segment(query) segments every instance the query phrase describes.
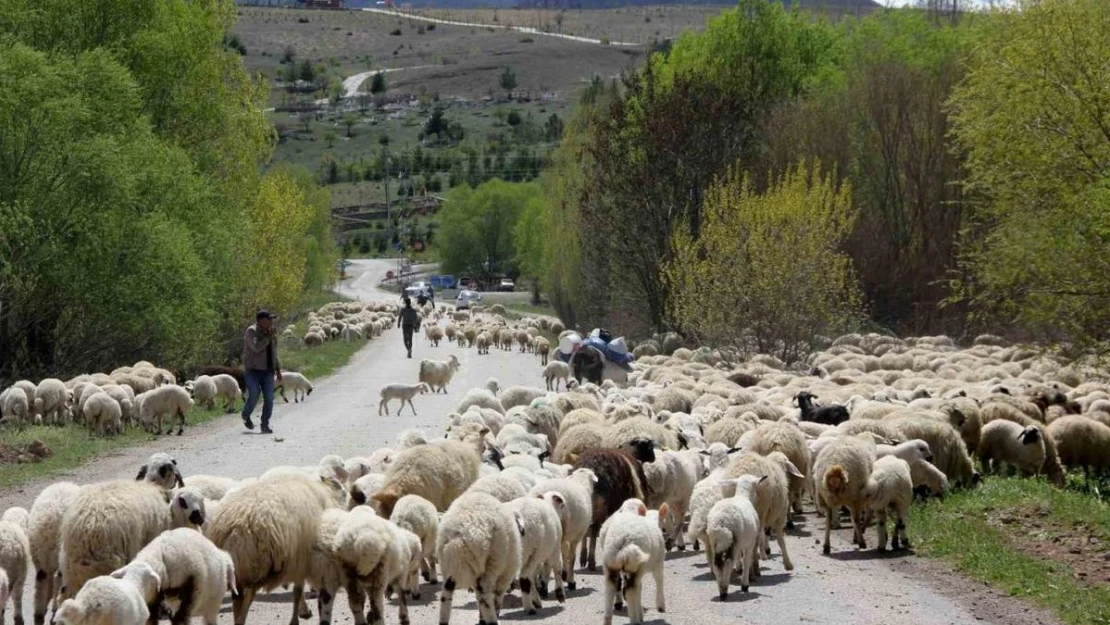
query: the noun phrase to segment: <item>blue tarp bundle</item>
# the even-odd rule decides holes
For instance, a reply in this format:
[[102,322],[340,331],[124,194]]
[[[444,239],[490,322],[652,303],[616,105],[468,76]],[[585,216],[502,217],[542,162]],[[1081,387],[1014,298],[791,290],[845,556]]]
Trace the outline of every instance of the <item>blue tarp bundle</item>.
[[[629,364],[634,360],[633,355],[626,353],[619,353],[612,351],[607,343],[600,339],[595,337],[587,337],[582,342],[582,346],[590,346],[599,350],[610,361],[627,369]],[[566,354],[556,349],[556,355],[561,361],[566,362],[570,361],[571,354]]]

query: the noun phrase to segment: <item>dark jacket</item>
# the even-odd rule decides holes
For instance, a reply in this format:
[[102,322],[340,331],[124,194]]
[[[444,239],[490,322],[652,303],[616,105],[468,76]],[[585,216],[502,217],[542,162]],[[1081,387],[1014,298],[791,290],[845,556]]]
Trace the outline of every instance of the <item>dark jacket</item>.
[[402,307],[398,319],[398,325],[407,327],[418,328],[419,326],[419,316],[417,310],[411,307]]
[[[277,352],[277,346],[276,335],[272,337],[264,335],[256,324],[247,328],[244,338],[244,346],[242,359],[244,370],[265,370],[276,371],[281,369],[280,362]],[[272,355],[272,366],[268,366],[268,350]]]

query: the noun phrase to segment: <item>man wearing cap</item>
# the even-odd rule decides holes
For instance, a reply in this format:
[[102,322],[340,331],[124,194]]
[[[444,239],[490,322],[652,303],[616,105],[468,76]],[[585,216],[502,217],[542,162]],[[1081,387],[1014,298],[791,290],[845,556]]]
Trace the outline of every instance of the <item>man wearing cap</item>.
[[276,316],[263,309],[256,314],[256,323],[248,327],[245,333],[243,356],[244,375],[248,393],[242,414],[243,424],[252,431],[254,427],[251,417],[261,391],[263,399],[263,409],[261,419],[261,432],[265,434],[273,433],[268,425],[273,411],[275,379],[280,382],[282,378],[280,363],[276,351],[276,332],[274,324]]
[[400,311],[397,320],[397,326],[402,328],[404,345],[407,351],[408,358],[412,359],[412,340],[413,332],[419,329],[419,317],[416,310],[412,307],[412,303],[410,297],[404,297],[404,306]]

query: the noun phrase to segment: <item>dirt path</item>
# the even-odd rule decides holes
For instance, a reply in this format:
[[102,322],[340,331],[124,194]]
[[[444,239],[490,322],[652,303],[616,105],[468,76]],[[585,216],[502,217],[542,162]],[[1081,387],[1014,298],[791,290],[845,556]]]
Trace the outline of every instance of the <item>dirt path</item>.
[[[175,456],[185,475],[200,473],[238,477],[255,476],[278,464],[314,464],[323,454],[362,455],[390,442],[405,428],[422,428],[430,435],[440,435],[444,416],[451,411],[465,390],[495,376],[503,385],[539,383],[540,365],[533,356],[493,350],[488,357],[452,347],[433,348],[417,337],[413,360],[404,359],[399,330],[392,330],[359,351],[350,364],[318,384],[305,404],[278,404],[273,422],[274,437],[247,432],[234,415],[187,431],[183,437],[168,437],[94,461],[63,477],[82,483],[106,479],[132,477],[148,454],[163,450]],[[960,580],[935,565],[909,555],[886,558],[848,548],[847,536],[837,536],[831,558],[819,554],[819,522],[811,519],[787,540],[797,570],[785,574],[777,554],[764,564],[763,575],[747,596],[740,596],[738,587],[726,605],[716,601],[716,589],[701,553],[671,553],[668,559],[665,580],[668,613],[659,615],[650,603],[655,591],[646,591],[649,622],[685,625],[716,622],[797,623],[826,623],[830,625],[945,625],[983,622],[1016,625],[1057,622],[1048,615],[977,585]],[[419,357],[443,358],[454,353],[463,365],[447,395],[423,395],[415,400],[419,415],[377,417],[378,389],[385,383],[415,380]],[[516,598],[505,600],[503,621],[528,620],[544,623],[598,623],[602,615],[601,577],[584,573],[577,590],[564,605],[549,603],[539,616],[525,617]],[[383,261],[355,261],[342,291],[368,299],[378,299],[377,282],[391,264]],[[249,622],[256,624],[287,623],[291,612],[287,592],[262,596],[251,611]],[[418,625],[438,622],[434,589],[428,585],[412,614],[412,622]],[[13,505],[29,507],[44,482],[0,494],[0,510]],[[459,592],[454,623],[474,623],[477,619],[475,603],[467,592]],[[353,623],[344,598],[338,600],[334,623]],[[387,623],[397,623],[396,608],[387,607]],[[219,624],[232,623],[229,603]]]

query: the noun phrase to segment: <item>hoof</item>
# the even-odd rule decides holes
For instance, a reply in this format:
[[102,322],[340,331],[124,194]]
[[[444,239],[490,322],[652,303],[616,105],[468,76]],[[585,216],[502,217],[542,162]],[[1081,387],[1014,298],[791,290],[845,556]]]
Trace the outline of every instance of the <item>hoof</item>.
[[719,597],[720,601],[726,601],[728,597],[728,593],[726,590],[725,592],[721,592],[719,593]]
[[749,592],[749,586],[742,586],[741,588],[742,592]]
[[423,579],[426,583],[431,583],[432,581],[431,576],[429,571],[423,571],[422,570],[421,575]]
[[416,601],[420,600],[421,594],[419,591],[414,591],[410,593],[410,596],[412,600]]
[[615,602],[614,605],[614,610],[617,611],[622,611],[624,610],[624,606],[622,602]]
[[792,520],[788,520],[785,525],[786,529],[790,530],[794,530],[795,528],[795,524]]
[[570,582],[566,584],[566,589],[569,591],[576,591],[577,587],[577,586],[576,582]]
[[828,555],[830,554],[831,550],[831,549],[829,544],[825,544],[823,547],[823,554]]
[[886,547],[881,545],[877,547],[877,552],[881,553],[885,553],[887,551]]
[[534,615],[537,613],[537,609],[533,607],[529,609],[525,612],[529,615]]
[[566,599],[565,591],[561,590],[556,590],[555,595],[556,600],[560,603],[564,603]]

